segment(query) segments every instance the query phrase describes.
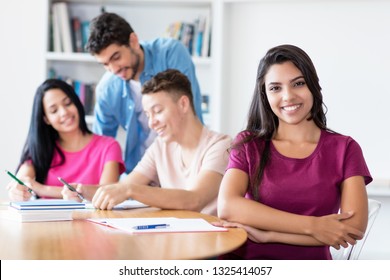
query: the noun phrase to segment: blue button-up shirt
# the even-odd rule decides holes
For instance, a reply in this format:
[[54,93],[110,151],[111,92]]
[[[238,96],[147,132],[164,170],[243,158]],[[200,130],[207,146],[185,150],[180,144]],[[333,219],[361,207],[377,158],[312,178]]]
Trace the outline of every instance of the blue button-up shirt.
[[[150,132],[149,128],[144,126],[140,123],[138,114],[143,114],[143,112],[136,112],[134,99],[135,93],[132,93],[128,82],[115,75],[110,72],[106,72],[96,87],[95,119],[93,123],[93,131],[98,134],[116,137],[120,125],[126,132],[125,150],[124,155],[127,173],[131,172],[143,155],[147,147],[145,144]],[[181,42],[173,39],[165,38],[159,38],[152,41],[144,42],[140,43],[144,52],[144,70],[139,77],[142,85],[156,74],[167,69],[177,69],[186,75],[191,82],[195,109],[198,116],[202,122],[201,103],[202,99],[198,82],[195,73],[195,67],[188,51]]]

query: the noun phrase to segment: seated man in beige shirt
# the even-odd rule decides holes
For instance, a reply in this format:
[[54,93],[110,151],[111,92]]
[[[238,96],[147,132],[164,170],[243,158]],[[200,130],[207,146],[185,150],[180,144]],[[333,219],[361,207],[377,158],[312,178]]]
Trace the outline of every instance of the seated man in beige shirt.
[[231,142],[231,137],[210,130],[202,124],[195,113],[190,83],[186,76],[177,70],[168,70],[159,73],[144,85],[142,89],[142,104],[148,119],[149,127],[157,133],[157,137],[133,171],[123,180],[115,184],[100,187],[93,198],[92,202],[95,207],[101,209],[111,209],[116,205],[127,199],[134,199],[148,205],[164,209],[176,209],[191,210],[213,215],[217,215],[217,197],[220,185],[228,160],[228,152]]

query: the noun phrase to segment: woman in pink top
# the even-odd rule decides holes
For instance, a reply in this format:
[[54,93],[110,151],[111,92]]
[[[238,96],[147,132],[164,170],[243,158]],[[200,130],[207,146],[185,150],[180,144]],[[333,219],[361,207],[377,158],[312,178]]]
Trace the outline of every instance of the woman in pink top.
[[[290,45],[282,45],[269,50],[259,65],[255,89],[248,117],[247,129],[238,135],[232,148],[226,173],[222,181],[218,201],[218,213],[221,218],[231,222],[221,223],[225,226],[238,226],[246,229],[249,237],[247,241],[240,249],[220,257],[226,259],[331,259],[329,246],[336,248],[345,247],[362,238],[367,224],[368,214],[368,205],[366,185],[372,181],[360,147],[352,138],[334,132],[327,128],[322,95],[318,77],[314,66],[308,55],[298,47]],[[340,208],[342,214],[336,214]]]
[[[109,137],[94,135],[87,127],[83,105],[72,87],[65,82],[57,79],[48,79],[37,89],[34,99],[30,127],[26,143],[17,170],[17,177],[29,185],[38,197],[49,198],[62,198],[63,184],[58,180],[58,176],[71,183],[87,184],[89,188],[79,185],[77,190],[82,193],[86,199],[91,199],[97,188],[92,186],[117,182],[120,174],[124,171],[121,149],[117,141]],[[31,196],[26,187],[19,185],[15,181],[11,181],[8,186],[10,200],[29,200]],[[64,194],[68,194],[64,187]],[[68,195],[73,198],[72,194]]]

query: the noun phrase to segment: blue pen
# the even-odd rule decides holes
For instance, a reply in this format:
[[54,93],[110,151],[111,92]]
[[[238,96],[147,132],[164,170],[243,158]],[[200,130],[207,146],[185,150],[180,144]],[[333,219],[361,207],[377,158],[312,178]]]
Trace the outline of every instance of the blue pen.
[[133,229],[138,230],[155,229],[161,228],[165,228],[169,227],[169,224],[154,224],[150,225],[144,225],[134,226]]

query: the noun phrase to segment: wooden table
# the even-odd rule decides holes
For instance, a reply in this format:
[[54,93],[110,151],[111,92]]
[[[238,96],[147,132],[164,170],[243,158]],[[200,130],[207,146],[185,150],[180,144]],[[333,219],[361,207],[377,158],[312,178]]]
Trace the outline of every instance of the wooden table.
[[[43,222],[25,223],[7,220],[0,218],[0,260],[14,260],[19,259],[23,260],[44,259],[65,260],[69,259],[76,260],[86,259],[90,260],[151,259],[208,259],[233,250],[242,245],[248,239],[245,230],[233,228],[226,232],[175,233],[131,234],[112,228],[85,221],[86,218],[170,217],[185,218],[202,218],[210,222],[219,218],[190,211],[168,210],[162,210],[154,208],[141,208],[137,209],[117,211],[88,210],[74,211],[74,221]],[[6,211],[6,207],[1,207],[0,213]]]

